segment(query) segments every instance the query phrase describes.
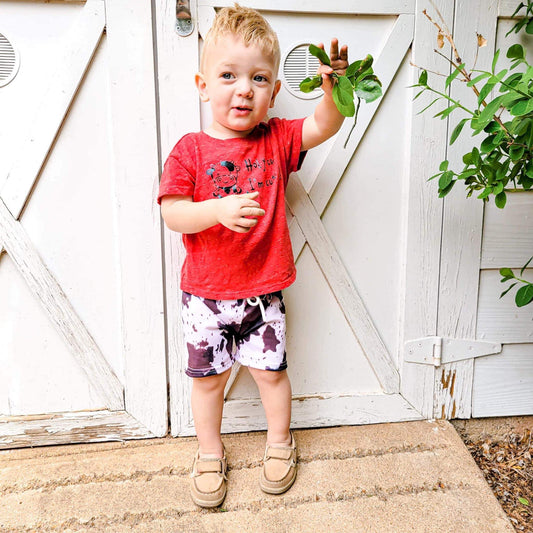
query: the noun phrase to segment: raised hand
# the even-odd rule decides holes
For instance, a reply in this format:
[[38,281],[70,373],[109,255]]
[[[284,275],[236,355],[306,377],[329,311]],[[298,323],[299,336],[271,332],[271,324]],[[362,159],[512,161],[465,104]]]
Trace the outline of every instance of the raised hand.
[[260,204],[254,199],[258,197],[259,192],[254,192],[237,195],[229,195],[216,201],[216,215],[218,222],[222,224],[230,230],[240,233],[245,233],[249,231],[258,223],[257,217],[264,216],[265,211],[260,208]]

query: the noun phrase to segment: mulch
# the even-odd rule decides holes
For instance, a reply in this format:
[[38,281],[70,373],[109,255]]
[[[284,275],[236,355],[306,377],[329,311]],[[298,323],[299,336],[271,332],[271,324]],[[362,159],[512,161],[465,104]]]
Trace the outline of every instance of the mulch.
[[521,434],[511,433],[503,439],[491,439],[473,440],[467,434],[462,434],[462,438],[513,525],[517,532],[533,533],[533,446],[532,431],[528,429]]

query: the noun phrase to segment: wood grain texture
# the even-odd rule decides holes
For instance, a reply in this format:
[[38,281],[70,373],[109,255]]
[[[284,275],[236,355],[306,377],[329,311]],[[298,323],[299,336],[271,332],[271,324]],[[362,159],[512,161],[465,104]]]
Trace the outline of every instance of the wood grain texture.
[[392,393],[397,392],[399,388],[399,375],[389,354],[374,325],[371,320],[367,310],[322,223],[297,174],[291,176],[287,190],[287,199],[292,211],[296,216],[315,258],[330,286],[354,334],[357,339],[385,392]]
[[[444,199],[444,212],[440,274],[438,336],[455,338],[475,339],[478,304],[479,276],[483,222],[483,203],[475,198],[467,198],[461,183]],[[470,70],[477,56],[476,68],[490,70],[495,44],[498,0],[457,0],[453,28],[454,39],[463,61]],[[445,365],[436,372],[435,383],[434,416],[438,418],[469,418],[471,414],[471,404],[474,361],[469,360]],[[451,168],[462,168],[462,155],[471,150],[475,140],[466,135],[461,135],[453,145],[448,147],[446,156]],[[475,102],[475,96],[471,88],[459,83],[451,85],[451,97],[464,102]],[[473,28],[488,40],[489,45],[478,51],[477,40],[473,35]],[[450,117],[450,131],[465,114],[453,113]],[[454,376],[455,388],[443,386],[447,383],[442,374]],[[488,337],[488,341],[500,342],[500,338]]]
[[105,359],[99,348],[70,303],[58,282],[47,268],[33,246],[29,238],[19,222],[15,221],[5,204],[0,199],[0,233],[3,237],[7,252],[31,290],[38,298],[58,332],[62,337],[76,360],[86,375],[89,381],[106,406],[113,410],[123,409],[124,405],[122,385]]
[[0,417],[0,449],[7,449],[40,446],[115,441],[155,437],[146,428],[127,412],[102,410],[103,411],[95,411],[60,413],[49,415],[43,415],[12,417]]
[[50,82],[44,94],[41,110],[34,122],[33,128],[22,151],[24,155],[11,170],[0,192],[0,196],[13,216],[18,219],[64,120],[66,115],[87,70],[100,41],[105,25],[104,0],[88,0],[77,20],[70,30],[64,56],[59,63],[61,66],[56,73],[49,78]]

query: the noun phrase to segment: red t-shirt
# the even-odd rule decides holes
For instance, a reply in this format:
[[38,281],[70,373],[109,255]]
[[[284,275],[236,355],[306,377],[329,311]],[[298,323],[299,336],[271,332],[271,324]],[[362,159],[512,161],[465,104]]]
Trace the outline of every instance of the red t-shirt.
[[203,132],[187,134],[174,147],[165,164],[159,189],[158,202],[166,195],[189,195],[197,202],[229,195],[260,191],[257,200],[266,213],[248,233],[237,233],[219,224],[198,233],[183,235],[186,255],[181,274],[181,290],[210,299],[238,299],[270,293],[288,287],[295,279],[296,274],[285,210],[285,191],[290,173],[297,170],[301,162],[302,127],[304,119],[292,120],[273,118],[267,123],[261,123],[245,138],[215,139]]

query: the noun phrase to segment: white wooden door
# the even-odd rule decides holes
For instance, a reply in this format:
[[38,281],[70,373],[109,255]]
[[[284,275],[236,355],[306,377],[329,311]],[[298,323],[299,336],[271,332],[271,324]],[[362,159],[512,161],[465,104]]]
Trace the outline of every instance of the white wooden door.
[[[244,3],[261,11],[279,35],[282,57],[280,76],[284,84],[272,114],[292,118],[309,115],[317,101],[303,99],[291,92],[282,76],[285,57],[296,47],[309,42],[328,42],[334,36],[349,46],[351,61],[371,53],[375,59],[375,71],[383,82],[384,96],[379,102],[361,106],[358,125],[346,148],[342,148],[351,125],[349,119],[336,137],[308,154],[302,169],[291,177],[287,195],[292,242],[297,260],[298,279],[285,293],[288,310],[288,365],[293,388],[293,426],[300,427],[369,423],[418,419],[427,416],[426,403],[432,403],[433,376],[403,362],[403,341],[436,334],[442,204],[426,179],[445,155],[446,125],[414,114],[410,85],[418,74],[409,63],[413,58],[430,68],[436,59],[427,52],[433,29],[422,18],[422,5],[409,0],[305,2],[305,11],[299,1],[251,0]],[[209,123],[209,107],[201,107],[192,79],[198,68],[198,50],[218,8],[229,3],[212,0],[191,2],[195,31],[186,38],[175,33],[175,4],[162,0],[157,3],[158,76],[163,160],[180,136]],[[194,433],[189,401],[190,381],[183,373],[188,356],[181,340],[178,277],[182,252],[179,235],[165,231],[165,247],[172,434],[185,435]],[[223,431],[233,431],[265,428],[265,420],[258,393],[247,370],[234,371],[226,395]],[[452,17],[454,7],[443,0],[440,11]],[[420,39],[414,43],[415,27]]]
[[0,90],[0,448],[147,437],[165,435],[167,428],[167,395],[159,216],[153,196],[157,188],[158,162],[151,14],[150,3],[121,0],[89,0],[85,2],[1,2],[0,29],[21,57],[18,75]]
[[[435,388],[434,415],[453,418],[518,415],[533,413],[533,306],[517,308],[514,302],[514,292],[500,300],[500,293],[508,286],[500,283],[499,268],[509,267],[519,271],[533,253],[533,234],[530,230],[533,213],[533,193],[521,192],[509,195],[506,207],[502,210],[496,208],[493,201],[485,205],[478,199],[466,199],[463,188],[458,187],[445,199],[441,271],[438,331],[444,337],[492,340],[502,344],[502,350],[500,354],[444,365],[435,376]],[[477,44],[472,36],[474,31],[482,34],[488,41],[488,46],[480,50],[476,68],[490,70],[494,50],[501,49],[497,71],[511,66],[504,54],[513,43],[521,43],[526,50],[529,62],[533,61],[533,39],[523,31],[505,36],[516,21],[509,19],[519,3],[509,0],[494,0],[480,4],[466,0],[456,0],[454,34],[463,59],[467,64],[472,64],[476,55]],[[465,135],[448,150],[447,159],[460,169],[461,155],[471,150],[474,140]],[[467,88],[455,87],[454,94],[468,102],[472,102],[472,96]],[[462,117],[456,115],[450,123],[450,132]],[[533,268],[524,271],[524,278],[533,279]]]

